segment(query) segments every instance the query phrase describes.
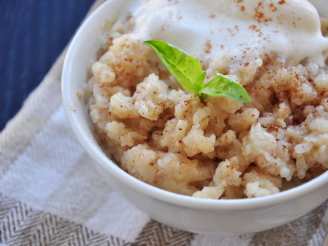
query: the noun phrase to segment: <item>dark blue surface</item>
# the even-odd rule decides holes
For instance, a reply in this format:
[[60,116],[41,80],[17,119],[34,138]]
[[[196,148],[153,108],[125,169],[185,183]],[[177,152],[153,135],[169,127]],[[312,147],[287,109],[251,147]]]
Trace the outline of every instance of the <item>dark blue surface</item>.
[[4,127],[7,121],[15,115],[28,95],[40,82],[60,53],[64,48],[74,33],[76,29],[87,12],[94,0],[0,0],[0,131]]

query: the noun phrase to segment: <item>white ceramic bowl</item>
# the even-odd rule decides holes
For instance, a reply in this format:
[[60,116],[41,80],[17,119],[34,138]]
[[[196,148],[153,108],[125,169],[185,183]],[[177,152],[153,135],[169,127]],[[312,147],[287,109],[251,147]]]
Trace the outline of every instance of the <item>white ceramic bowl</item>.
[[122,3],[127,1],[113,0],[108,0],[93,13],[81,26],[71,43],[66,56],[62,78],[62,91],[64,106],[71,125],[78,139],[85,149],[96,162],[90,164],[90,170],[93,171],[95,167],[107,178],[108,184],[123,193],[128,200],[156,220],[183,230],[202,233],[241,233],[261,231],[281,225],[296,219],[322,204],[328,197],[328,172],[313,180],[290,190],[262,198],[230,200],[203,200],[168,192],[147,184],[131,176],[118,167],[113,161],[109,159],[98,145],[94,137],[90,126],[90,122],[85,105],[78,98],[77,94],[83,87],[87,81],[88,69],[95,59],[97,51],[101,45],[104,23],[113,22],[122,11]]

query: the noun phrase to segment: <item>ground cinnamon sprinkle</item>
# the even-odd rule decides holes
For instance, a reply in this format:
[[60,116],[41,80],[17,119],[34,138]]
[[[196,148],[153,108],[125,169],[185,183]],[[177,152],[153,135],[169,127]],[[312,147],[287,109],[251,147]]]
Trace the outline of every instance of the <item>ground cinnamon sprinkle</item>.
[[245,6],[243,4],[243,0],[235,0],[237,4],[238,6],[239,4],[240,11],[243,12],[246,10]]
[[208,54],[210,53],[212,49],[212,45],[211,41],[207,40],[205,44],[204,51],[207,55]]
[[264,13],[264,7],[265,7],[263,2],[261,2],[263,1],[259,2],[255,9],[255,14],[254,16],[257,21],[261,23],[262,22],[267,22],[271,21],[271,18],[266,16]]
[[257,31],[255,32],[259,31],[259,29],[257,25],[253,24],[249,26],[249,29],[253,31]]
[[248,28],[252,31],[253,31],[257,33],[260,38],[263,34],[259,26],[258,26],[254,24],[250,25]]
[[269,5],[272,12],[276,12],[277,11],[277,7],[272,3]]

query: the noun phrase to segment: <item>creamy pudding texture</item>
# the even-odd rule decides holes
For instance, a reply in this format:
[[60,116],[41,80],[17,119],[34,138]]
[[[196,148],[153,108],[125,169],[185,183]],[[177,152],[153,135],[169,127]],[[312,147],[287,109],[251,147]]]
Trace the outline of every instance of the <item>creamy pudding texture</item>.
[[204,60],[228,54],[239,57],[244,52],[248,50],[256,51],[256,54],[270,53],[272,52],[292,63],[298,63],[306,57],[319,57],[328,47],[328,39],[323,36],[320,29],[320,18],[315,8],[306,0],[273,0],[269,1],[259,0],[175,0],[142,0],[133,2],[130,11],[135,23],[134,27],[131,33],[135,38],[143,40],[152,39],[161,39],[171,43]]
[[[116,2],[123,5],[118,13],[119,19],[112,28],[112,32],[104,34],[106,40],[101,50],[102,56],[91,66],[92,75],[88,84],[86,94],[90,116],[100,145],[120,167],[138,179],[163,189],[200,198],[225,199],[248,198],[270,195],[318,176],[328,169],[328,66],[325,62],[328,50],[327,29],[326,21],[322,21],[322,35],[319,15],[311,4],[304,0],[279,0],[275,1],[239,0],[234,1],[212,0],[186,0],[182,1],[156,0],[129,0]],[[153,50],[142,42],[151,39],[162,39],[200,58],[209,79],[217,73],[230,75],[243,85],[253,100],[245,104],[225,97],[207,97],[202,99],[181,89],[163,66]]]

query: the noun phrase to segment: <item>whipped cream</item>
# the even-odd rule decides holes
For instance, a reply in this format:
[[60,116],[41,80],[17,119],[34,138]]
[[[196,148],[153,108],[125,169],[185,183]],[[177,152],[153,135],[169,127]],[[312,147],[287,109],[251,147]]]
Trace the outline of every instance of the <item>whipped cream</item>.
[[314,57],[322,55],[324,51],[328,49],[328,39],[322,36],[319,14],[312,4],[305,0],[203,0],[137,0],[132,2],[129,10],[134,20],[134,27],[130,35],[142,40],[155,39],[161,39],[171,43],[202,59],[217,58],[224,54],[228,54],[238,57],[244,53],[251,50],[259,54],[273,53],[293,63],[297,63],[307,57]]

